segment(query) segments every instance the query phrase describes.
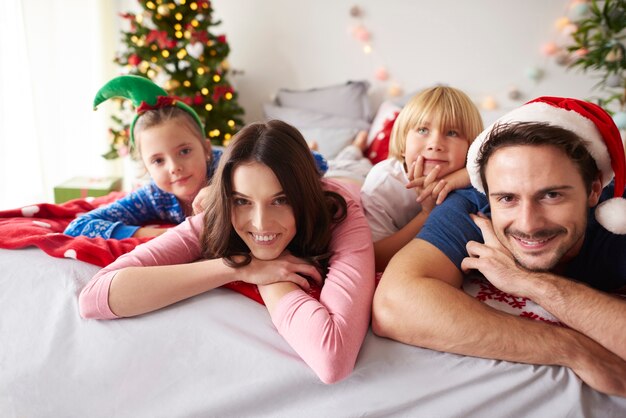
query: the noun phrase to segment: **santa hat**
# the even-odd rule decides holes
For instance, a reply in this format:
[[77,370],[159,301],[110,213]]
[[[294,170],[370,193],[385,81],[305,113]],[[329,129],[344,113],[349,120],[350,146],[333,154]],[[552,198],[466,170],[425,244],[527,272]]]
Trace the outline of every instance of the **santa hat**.
[[205,132],[200,119],[196,112],[188,105],[176,98],[168,96],[166,91],[147,78],[133,75],[124,75],[115,78],[106,83],[97,93],[93,103],[94,111],[99,104],[113,97],[122,97],[131,100],[136,109],[137,113],[132,122],[130,128],[130,143],[133,147],[135,143],[134,136],[134,127],[139,116],[146,111],[165,107],[174,106],[179,108],[190,114],[200,128],[201,132]]
[[541,97],[527,103],[503,116],[481,133],[471,145],[468,152],[467,167],[472,185],[481,192],[485,193],[477,162],[481,147],[495,126],[501,124],[519,122],[542,122],[571,131],[584,140],[587,150],[594,159],[600,172],[603,187],[609,184],[611,180],[615,179],[614,197],[598,205],[595,212],[595,216],[599,223],[608,230],[616,234],[626,234],[626,199],[622,198],[626,185],[626,159],[623,145],[619,131],[610,115],[600,107],[592,103],[575,99],[554,97]]

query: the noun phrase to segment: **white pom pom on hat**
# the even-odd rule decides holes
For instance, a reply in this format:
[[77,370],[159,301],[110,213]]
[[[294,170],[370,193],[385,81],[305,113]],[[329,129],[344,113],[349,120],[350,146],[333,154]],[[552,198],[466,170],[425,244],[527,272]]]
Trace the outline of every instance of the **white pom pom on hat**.
[[592,103],[576,99],[544,96],[531,101],[503,116],[481,133],[469,147],[467,159],[467,167],[472,185],[481,192],[485,193],[477,162],[481,147],[492,130],[496,125],[515,122],[543,122],[572,131],[585,141],[587,149],[596,162],[601,174],[602,184],[604,188],[614,177],[615,183],[614,197],[602,203],[596,207],[595,216],[599,223],[608,230],[616,234],[626,234],[626,200],[622,196],[626,187],[626,159],[620,133],[611,116],[600,107]]

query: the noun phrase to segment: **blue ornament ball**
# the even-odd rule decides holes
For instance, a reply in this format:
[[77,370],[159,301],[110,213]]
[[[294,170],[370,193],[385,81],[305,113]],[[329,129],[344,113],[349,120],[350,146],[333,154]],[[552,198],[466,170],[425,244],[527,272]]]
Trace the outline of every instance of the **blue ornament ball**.
[[583,18],[587,15],[589,11],[589,7],[587,3],[577,3],[570,9],[571,13],[571,17],[575,19],[576,20]]
[[622,112],[616,112],[613,117],[613,120],[617,127],[621,130],[626,130],[626,112],[620,111]]

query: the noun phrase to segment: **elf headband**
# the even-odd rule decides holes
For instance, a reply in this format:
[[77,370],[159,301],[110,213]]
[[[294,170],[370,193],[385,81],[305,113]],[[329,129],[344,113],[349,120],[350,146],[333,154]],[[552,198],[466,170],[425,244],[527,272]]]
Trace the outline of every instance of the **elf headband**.
[[147,111],[166,107],[175,106],[185,111],[192,116],[200,128],[201,132],[205,132],[202,123],[197,113],[189,106],[178,99],[168,96],[166,91],[148,79],[143,77],[131,75],[123,75],[115,78],[106,83],[97,93],[93,105],[95,111],[99,104],[111,98],[118,97],[122,97],[131,100],[136,109],[137,113],[132,122],[130,128],[130,146],[134,147],[135,142],[134,137],[134,129],[136,122],[140,115]]

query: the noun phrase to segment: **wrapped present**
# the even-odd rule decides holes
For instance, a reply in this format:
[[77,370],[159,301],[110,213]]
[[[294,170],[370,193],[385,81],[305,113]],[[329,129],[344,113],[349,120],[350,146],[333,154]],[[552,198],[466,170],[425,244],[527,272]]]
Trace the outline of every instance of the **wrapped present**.
[[122,187],[122,177],[75,177],[67,181],[54,187],[54,195],[55,203],[62,203],[72,199],[90,197],[97,197],[106,195],[113,191],[120,191]]

